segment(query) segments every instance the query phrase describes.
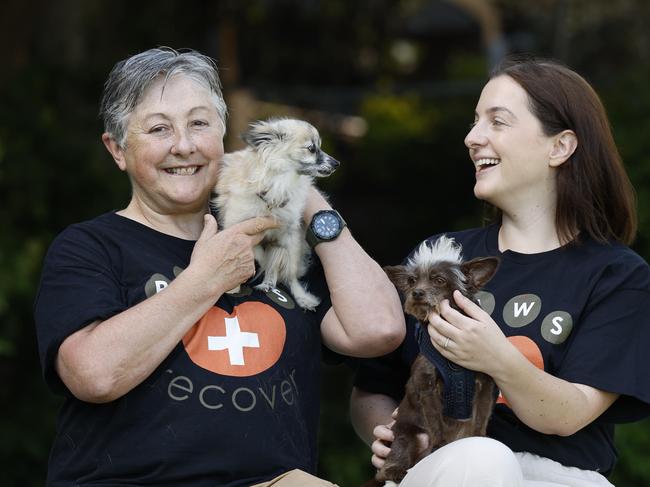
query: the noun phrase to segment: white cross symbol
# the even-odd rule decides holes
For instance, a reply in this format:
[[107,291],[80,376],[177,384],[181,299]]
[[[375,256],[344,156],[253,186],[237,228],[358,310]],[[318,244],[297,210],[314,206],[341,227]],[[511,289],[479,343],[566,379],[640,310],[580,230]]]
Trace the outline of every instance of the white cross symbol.
[[212,351],[219,350],[223,350],[227,349],[229,354],[229,358],[231,365],[245,365],[243,353],[243,347],[259,348],[259,341],[257,333],[241,332],[237,317],[233,318],[225,318],[226,336],[208,336],[208,350]]

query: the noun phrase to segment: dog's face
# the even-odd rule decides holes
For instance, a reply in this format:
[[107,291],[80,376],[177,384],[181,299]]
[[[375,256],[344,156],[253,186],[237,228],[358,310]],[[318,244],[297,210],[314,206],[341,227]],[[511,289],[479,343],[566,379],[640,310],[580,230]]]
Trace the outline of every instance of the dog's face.
[[327,177],[339,166],[339,162],[321,150],[321,141],[318,131],[309,123],[293,119],[272,119],[267,121],[262,121],[252,124],[247,132],[242,136],[247,145],[260,154],[271,169],[281,172],[294,171],[299,174],[314,177]]
[[460,248],[454,244],[453,240],[442,236],[432,248],[424,242],[414,256],[406,265],[396,266],[388,266],[384,268],[389,278],[405,298],[404,308],[406,313],[410,314],[423,323],[427,322],[429,314],[433,311],[439,311],[439,305],[446,298],[450,303],[454,307],[453,291],[458,290],[464,295],[471,298],[492,278],[497,269],[499,261],[497,257],[478,258],[462,263],[460,256]]

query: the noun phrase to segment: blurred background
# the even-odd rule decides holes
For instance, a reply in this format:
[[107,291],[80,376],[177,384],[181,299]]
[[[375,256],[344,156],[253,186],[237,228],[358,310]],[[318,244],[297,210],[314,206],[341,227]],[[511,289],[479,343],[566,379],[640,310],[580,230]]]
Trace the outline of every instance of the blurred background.
[[[473,197],[473,172],[463,141],[488,69],[509,52],[529,52],[561,60],[579,71],[598,89],[610,116],[617,142],[638,193],[640,232],[634,249],[650,260],[650,29],[650,1],[637,0],[216,0],[170,1],[3,0],[0,18],[0,37],[4,52],[0,80],[0,355],[0,486],[42,486],[59,400],[46,390],[40,375],[31,308],[44,255],[50,242],[65,226],[126,205],[130,186],[102,146],[98,106],[104,81],[114,62],[157,45],[194,48],[217,59],[230,112],[226,150],[241,148],[238,135],[250,121],[275,114],[306,118],[320,129],[326,151],[343,162],[338,172],[320,184],[344,216],[357,239],[381,265],[398,263],[417,242],[434,233],[481,225],[483,208]],[[369,451],[354,435],[346,412],[352,374],[346,366],[326,367],[322,419],[320,475],[345,487],[357,485],[370,476]],[[621,486],[650,486],[650,421],[619,427],[616,441],[621,457],[612,481]]]

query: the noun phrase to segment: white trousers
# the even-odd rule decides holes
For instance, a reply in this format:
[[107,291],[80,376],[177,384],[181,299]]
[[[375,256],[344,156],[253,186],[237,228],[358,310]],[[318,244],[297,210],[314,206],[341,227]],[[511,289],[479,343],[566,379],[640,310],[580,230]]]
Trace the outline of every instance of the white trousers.
[[[409,470],[399,487],[596,487],[614,487],[605,477],[597,472],[584,470],[573,467],[566,467],[555,461],[529,453],[515,453],[503,444],[493,439],[481,437],[470,437],[453,442],[437,450],[423,459]],[[389,481],[386,486],[395,484]]]

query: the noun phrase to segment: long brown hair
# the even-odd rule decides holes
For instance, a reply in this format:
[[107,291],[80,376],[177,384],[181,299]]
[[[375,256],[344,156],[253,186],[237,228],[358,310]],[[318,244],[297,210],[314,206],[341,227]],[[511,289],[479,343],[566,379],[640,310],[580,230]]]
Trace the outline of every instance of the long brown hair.
[[578,142],[575,152],[565,163],[558,167],[557,178],[557,195],[556,226],[560,240],[567,242],[580,232],[602,242],[613,240],[629,245],[634,240],[637,228],[636,202],[634,189],[625,170],[614,140],[608,118],[600,98],[586,80],[569,68],[557,62],[544,59],[509,57],[492,72],[490,78],[507,75],[519,84],[528,94],[531,111],[541,123],[545,135],[551,136],[568,129],[576,134]]

